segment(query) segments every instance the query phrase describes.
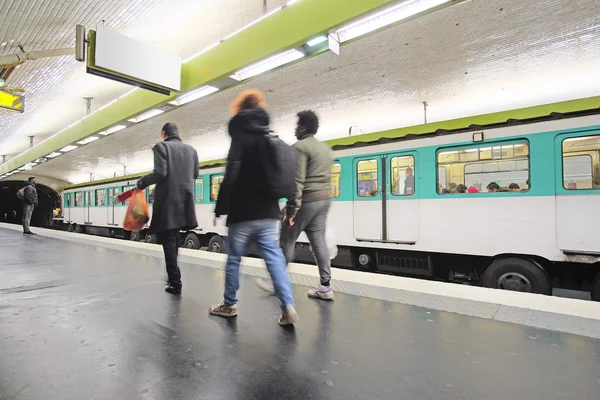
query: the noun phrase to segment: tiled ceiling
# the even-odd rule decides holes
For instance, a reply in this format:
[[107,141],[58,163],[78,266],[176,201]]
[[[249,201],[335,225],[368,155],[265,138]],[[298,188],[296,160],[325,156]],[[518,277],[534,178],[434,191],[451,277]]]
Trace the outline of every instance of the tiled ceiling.
[[[0,55],[8,55],[20,52],[19,44],[27,51],[35,51],[74,47],[75,39],[75,24],[81,24],[92,30],[100,24],[127,35],[181,55],[184,59],[263,15],[264,0],[35,0],[8,0],[0,2]],[[73,55],[29,61],[14,71],[6,83],[8,87],[25,89],[25,114],[17,114],[0,110],[0,154],[6,154],[11,158],[29,147],[28,135],[35,135],[35,143],[39,142],[85,115],[86,107],[83,97],[93,97],[92,110],[96,109],[130,90],[129,86],[86,74],[84,64],[76,61]],[[281,5],[282,0],[267,0],[267,12]]]
[[161,125],[170,120],[179,124],[185,141],[195,146],[202,160],[216,159],[226,155],[228,139],[225,129],[230,102],[242,88],[257,87],[266,92],[275,131],[292,141],[294,114],[305,107],[316,110],[321,118],[320,137],[325,138],[347,136],[351,127],[353,132],[369,132],[423,123],[423,100],[428,102],[428,118],[430,122],[569,99],[600,95],[600,20],[597,0],[562,1],[558,0],[488,0],[466,2],[385,30],[342,47],[341,57],[329,52],[264,75],[242,85],[186,105],[59,157],[35,168],[35,173],[77,182],[88,181],[91,172],[98,179],[122,174],[125,165],[128,173],[147,171],[152,168],[151,146],[158,140]]

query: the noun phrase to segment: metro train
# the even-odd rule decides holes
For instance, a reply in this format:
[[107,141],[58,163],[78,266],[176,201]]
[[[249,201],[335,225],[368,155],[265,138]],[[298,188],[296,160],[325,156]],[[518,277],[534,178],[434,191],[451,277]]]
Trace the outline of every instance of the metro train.
[[[328,220],[328,229],[332,228],[339,253],[332,263],[336,266],[550,295],[554,287],[590,292],[593,300],[600,300],[600,186],[600,109],[593,113],[555,116],[483,126],[472,126],[453,131],[440,131],[362,142],[359,135],[351,145],[333,145],[332,186],[333,203]],[[134,186],[138,176],[131,176],[70,186],[63,193],[62,221],[69,231],[103,234],[156,243],[156,236],[146,232],[124,232],[121,227],[127,205],[114,203],[115,195]],[[181,233],[183,247],[198,249],[207,246],[209,251],[225,252],[227,230],[222,221],[213,227],[214,204],[223,178],[224,166],[212,164],[201,168],[201,175],[196,181],[196,210],[199,227],[195,230]],[[301,254],[309,248],[304,235],[300,238],[297,251]],[[146,189],[148,202],[152,207],[154,187]]]

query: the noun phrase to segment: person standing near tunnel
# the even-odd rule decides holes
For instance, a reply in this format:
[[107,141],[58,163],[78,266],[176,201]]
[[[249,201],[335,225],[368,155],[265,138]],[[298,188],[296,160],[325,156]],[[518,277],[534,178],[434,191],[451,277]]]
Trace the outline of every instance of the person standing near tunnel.
[[155,145],[153,149],[154,157],[154,169],[152,173],[141,178],[137,183],[137,188],[142,190],[151,185],[156,184],[150,231],[156,233],[163,247],[169,283],[165,291],[172,294],[180,294],[182,289],[181,275],[177,260],[178,254],[178,239],[180,230],[190,230],[197,227],[195,208],[194,185],[199,173],[198,155],[195,149],[186,144],[182,143],[177,126],[173,123],[168,122],[163,126],[161,134],[162,141]]
[[30,177],[24,188],[23,197],[24,206],[23,207],[23,218],[22,222],[24,231],[23,234],[25,236],[35,235],[30,229],[30,223],[34,208],[38,206],[38,198],[36,186],[37,180],[35,177]]

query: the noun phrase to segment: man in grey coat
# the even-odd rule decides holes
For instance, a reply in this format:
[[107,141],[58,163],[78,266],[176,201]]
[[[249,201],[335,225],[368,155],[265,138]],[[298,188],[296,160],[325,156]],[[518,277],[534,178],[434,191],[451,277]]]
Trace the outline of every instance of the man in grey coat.
[[24,189],[24,193],[23,200],[24,204],[23,209],[23,218],[22,223],[24,232],[23,233],[24,236],[28,236],[35,235],[30,229],[30,223],[34,208],[38,206],[38,198],[36,186],[37,180],[35,177],[29,177]]
[[196,228],[197,224],[195,209],[195,180],[199,174],[199,165],[197,152],[189,145],[182,143],[177,126],[172,123],[167,123],[163,126],[161,134],[163,141],[155,145],[153,149],[154,157],[154,169],[152,173],[140,179],[137,183],[137,187],[142,190],[151,185],[156,184],[151,222],[150,231],[156,233],[163,247],[169,283],[165,290],[169,293],[180,294],[182,289],[181,275],[177,261],[179,232]]
[[[301,233],[305,232],[309,241],[319,269],[320,284],[317,288],[308,291],[309,297],[327,300],[333,300],[334,296],[330,281],[331,277],[331,262],[328,247],[326,241],[326,223],[332,197],[331,178],[331,168],[333,161],[330,148],[314,137],[319,127],[318,116],[312,111],[303,111],[297,114],[298,120],[295,134],[298,141],[292,146],[296,151],[296,176],[297,192],[287,202],[283,224],[281,231],[280,244],[288,263],[294,260],[294,251],[296,242]],[[272,293],[272,283],[260,279],[255,281],[261,289]]]

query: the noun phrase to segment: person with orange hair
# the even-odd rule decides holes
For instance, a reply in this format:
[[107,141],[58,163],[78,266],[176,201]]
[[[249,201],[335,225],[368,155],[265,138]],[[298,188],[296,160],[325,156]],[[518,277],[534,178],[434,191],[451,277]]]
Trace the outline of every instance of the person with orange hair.
[[278,323],[283,326],[293,324],[298,320],[291,287],[286,270],[286,260],[279,244],[279,226],[280,212],[278,199],[265,195],[265,168],[264,161],[269,155],[269,145],[265,136],[271,133],[269,126],[270,121],[263,94],[257,90],[249,90],[241,93],[232,104],[231,110],[234,115],[228,126],[231,141],[224,178],[220,188],[215,209],[215,223],[220,216],[227,215],[228,234],[227,239],[227,250],[228,256],[225,269],[225,283],[224,298],[221,303],[209,307],[209,314],[224,317],[233,317],[237,315],[237,299],[236,294],[239,287],[239,269],[241,258],[245,254],[250,241],[254,241],[257,245],[260,255],[264,260],[273,283],[275,294],[280,299],[282,312]]

